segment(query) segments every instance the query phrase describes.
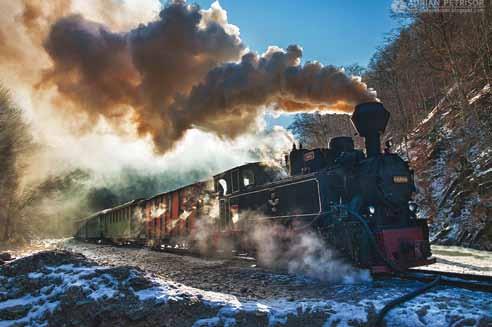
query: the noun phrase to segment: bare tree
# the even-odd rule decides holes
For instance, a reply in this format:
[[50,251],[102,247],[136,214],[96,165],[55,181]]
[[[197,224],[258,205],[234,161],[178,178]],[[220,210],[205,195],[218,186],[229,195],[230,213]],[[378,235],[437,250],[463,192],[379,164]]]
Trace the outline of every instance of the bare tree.
[[3,230],[0,236],[0,240],[8,241],[11,237],[15,227],[15,216],[16,210],[19,206],[18,202],[21,178],[22,171],[27,163],[26,158],[27,154],[32,150],[33,144],[29,131],[29,127],[23,119],[21,110],[13,104],[8,93],[4,88],[0,88],[0,188],[0,221],[3,227]]
[[[299,139],[302,144],[310,148],[327,147],[331,138],[338,136],[353,136],[357,133],[350,120],[350,116],[343,114],[326,114],[322,115],[318,113],[311,114],[301,114],[296,116],[293,123],[288,127]],[[360,146],[362,144],[358,138],[355,144]]]

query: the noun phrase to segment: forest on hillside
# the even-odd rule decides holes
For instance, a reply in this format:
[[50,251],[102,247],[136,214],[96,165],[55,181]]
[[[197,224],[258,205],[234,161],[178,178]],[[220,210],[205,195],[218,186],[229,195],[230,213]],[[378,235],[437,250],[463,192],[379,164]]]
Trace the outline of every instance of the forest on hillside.
[[[368,86],[376,90],[378,97],[392,114],[389,126],[386,131],[386,138],[392,138],[395,144],[403,143],[408,135],[435,107],[448,92],[452,91],[452,105],[460,109],[463,120],[471,119],[473,127],[487,130],[487,135],[491,134],[492,118],[488,111],[482,112],[471,108],[467,103],[467,98],[470,92],[492,82],[492,30],[490,10],[479,13],[427,13],[394,15],[394,19],[400,23],[400,27],[388,35],[385,44],[378,48],[367,67],[362,67],[357,64],[344,67],[347,74],[360,75]],[[355,131],[352,126],[347,115],[334,115],[302,114],[297,116],[290,128],[308,147],[324,147],[332,136],[341,135],[354,135]]]

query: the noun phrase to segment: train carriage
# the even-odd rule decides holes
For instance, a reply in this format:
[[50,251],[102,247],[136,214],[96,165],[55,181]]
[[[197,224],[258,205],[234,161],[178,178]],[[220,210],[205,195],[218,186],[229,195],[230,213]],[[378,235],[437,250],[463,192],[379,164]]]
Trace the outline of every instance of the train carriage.
[[100,241],[104,240],[119,243],[141,243],[146,237],[142,221],[142,215],[140,209],[140,204],[141,200],[133,200],[119,206],[109,209],[102,210],[83,219],[77,222],[76,232],[75,237],[90,241]]
[[215,198],[211,181],[205,181],[196,183],[168,192],[159,194],[151,198],[144,201],[144,208],[147,231],[147,242],[150,247],[182,247],[187,248],[191,246],[189,242],[193,240],[193,234],[196,229],[197,223],[200,218],[207,215],[207,210],[209,210],[211,203]]
[[133,200],[108,210],[104,211],[100,218],[100,224],[102,232],[102,238],[118,243],[138,243],[145,239],[145,232],[143,226],[143,217],[141,217],[141,199]]
[[85,219],[81,219],[74,222],[74,226],[75,232],[74,237],[80,239],[85,240],[86,238],[86,225],[87,227],[86,221]]
[[103,234],[101,223],[101,218],[106,210],[102,210],[104,211],[97,212],[91,215],[76,222],[76,237],[84,240],[91,241],[96,241],[101,239]]

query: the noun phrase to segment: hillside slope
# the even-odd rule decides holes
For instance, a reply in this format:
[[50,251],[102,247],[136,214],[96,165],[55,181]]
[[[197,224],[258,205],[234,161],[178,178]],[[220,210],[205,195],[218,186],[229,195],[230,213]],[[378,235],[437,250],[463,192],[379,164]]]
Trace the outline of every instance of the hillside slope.
[[487,84],[484,88],[473,90],[468,96],[468,108],[464,109],[457,100],[453,87],[421,124],[410,134],[408,142],[408,153],[412,166],[415,171],[418,190],[417,199],[420,205],[419,215],[428,217],[431,221],[431,239],[434,243],[460,245],[481,249],[492,250],[492,140],[490,133],[492,109],[492,88]]

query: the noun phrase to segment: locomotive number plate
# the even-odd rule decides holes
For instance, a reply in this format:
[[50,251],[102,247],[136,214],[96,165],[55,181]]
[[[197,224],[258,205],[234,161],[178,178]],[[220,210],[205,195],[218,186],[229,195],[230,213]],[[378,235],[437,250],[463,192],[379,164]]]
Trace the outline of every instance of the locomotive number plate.
[[309,161],[314,160],[315,156],[313,151],[311,151],[304,154],[304,160],[305,162]]
[[393,176],[393,182],[399,184],[409,183],[408,182],[408,177],[406,176]]

